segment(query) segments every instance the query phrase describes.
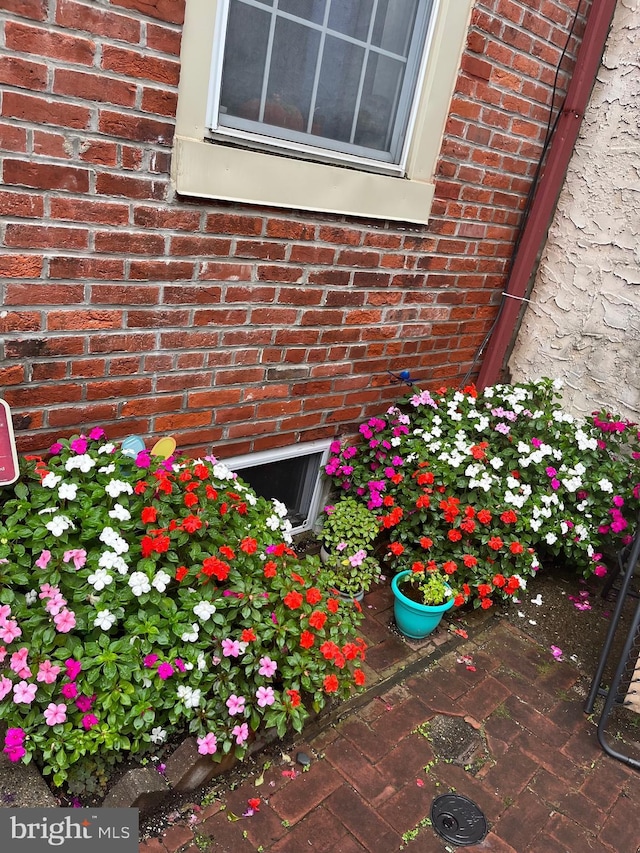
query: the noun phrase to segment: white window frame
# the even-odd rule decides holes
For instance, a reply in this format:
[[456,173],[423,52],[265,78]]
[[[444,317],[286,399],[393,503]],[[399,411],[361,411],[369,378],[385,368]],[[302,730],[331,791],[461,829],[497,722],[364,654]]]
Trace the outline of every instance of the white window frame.
[[223,40],[221,0],[186,0],[185,20],[182,37],[181,66],[172,174],[176,191],[181,195],[279,207],[420,223],[428,222],[434,191],[434,173],[450,102],[467,33],[473,0],[435,0],[431,21],[428,50],[423,60],[417,93],[407,132],[406,154],[400,168],[363,159],[357,164],[349,157],[350,167],[332,152],[331,162],[320,162],[317,148],[289,143],[285,157],[271,139],[257,137],[251,142],[265,145],[264,150],[241,146],[238,141],[218,136],[212,140],[208,126],[211,107],[210,66],[215,49],[219,52]]
[[221,460],[230,470],[242,476],[243,469],[269,464],[288,459],[317,454],[321,454],[316,477],[311,496],[310,504],[307,516],[303,523],[292,528],[292,534],[296,535],[312,530],[328,491],[329,483],[323,475],[324,468],[329,458],[329,451],[332,439],[316,441],[300,443],[290,446],[272,449]]

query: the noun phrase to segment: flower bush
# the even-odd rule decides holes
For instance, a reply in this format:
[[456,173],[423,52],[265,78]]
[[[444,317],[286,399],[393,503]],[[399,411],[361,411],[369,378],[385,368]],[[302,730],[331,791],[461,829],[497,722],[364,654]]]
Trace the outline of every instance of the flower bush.
[[328,505],[324,509],[325,514],[322,526],[318,536],[326,551],[325,563],[328,569],[332,583],[344,594],[353,595],[365,593],[380,574],[380,567],[378,561],[371,552],[380,531],[380,524],[375,513],[355,498],[347,497],[338,502],[337,506]]
[[380,524],[389,532],[389,559],[394,568],[441,573],[455,589],[457,605],[471,599],[475,606],[489,608],[496,599],[511,599],[538,570],[544,557],[563,556],[586,576],[607,573],[603,556],[629,540],[629,528],[640,508],[640,435],[636,426],[602,411],[584,421],[562,411],[558,384],[546,378],[537,383],[491,386],[478,393],[472,385],[462,390],[416,391],[381,417],[372,417],[360,426],[361,444],[335,444],[325,472],[344,496],[356,496],[379,514]]
[[299,731],[312,708],[319,710],[331,695],[345,697],[363,682],[364,641],[357,637],[358,610],[334,596],[317,558],[296,559],[283,504],[261,498],[214,458],[160,460],[143,451],[134,459],[104,439],[102,429],[54,444],[46,461],[33,456],[22,462],[20,482],[4,490],[0,524],[0,717],[8,726],[3,750],[13,762],[36,760],[55,785],[79,791],[123,756],[153,749],[175,734],[189,732],[196,736],[200,752],[217,758],[232,751],[241,758],[258,727],[274,727],[281,737],[289,727]]

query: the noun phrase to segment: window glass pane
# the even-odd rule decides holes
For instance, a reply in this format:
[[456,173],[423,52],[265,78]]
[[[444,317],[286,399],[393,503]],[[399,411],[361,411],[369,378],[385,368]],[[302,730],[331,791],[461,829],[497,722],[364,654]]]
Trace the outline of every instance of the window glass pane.
[[315,134],[331,139],[349,142],[351,137],[353,118],[355,113],[362,66],[365,53],[363,48],[330,36],[326,38],[317,95],[313,130]]
[[299,131],[305,131],[310,110],[321,33],[285,18],[278,18],[276,23],[267,92],[267,101],[264,118],[265,122]]
[[387,51],[406,57],[408,53],[414,25],[418,0],[379,0],[372,40],[373,44]]
[[403,62],[370,52],[366,71],[364,89],[357,121],[355,143],[376,149],[384,150],[388,148],[392,125],[395,119],[402,80],[405,67]]
[[281,10],[297,16],[315,23],[322,23],[324,19],[326,0],[279,0],[278,7]]
[[223,69],[220,103],[222,112],[247,118],[258,119],[267,50],[271,13],[238,2],[230,4],[228,28]]
[[290,458],[245,468],[238,470],[238,475],[254,489],[256,493],[268,499],[275,498],[286,505],[289,519],[294,526],[302,524],[308,517],[312,496],[318,477],[322,453],[316,453],[296,458]]
[[339,32],[357,39],[366,41],[368,37],[371,15],[374,0],[333,0],[330,11],[328,24],[330,28]]

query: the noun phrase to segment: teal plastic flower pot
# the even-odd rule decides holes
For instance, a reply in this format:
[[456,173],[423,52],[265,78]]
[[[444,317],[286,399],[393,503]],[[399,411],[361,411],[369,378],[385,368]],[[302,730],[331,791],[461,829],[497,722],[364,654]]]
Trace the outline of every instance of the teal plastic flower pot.
[[411,575],[411,571],[407,570],[399,573],[393,577],[391,585],[394,596],[394,615],[397,626],[403,635],[412,639],[421,639],[433,632],[440,622],[444,613],[454,606],[454,595],[441,605],[425,605],[415,602],[404,595],[399,587],[407,577]]

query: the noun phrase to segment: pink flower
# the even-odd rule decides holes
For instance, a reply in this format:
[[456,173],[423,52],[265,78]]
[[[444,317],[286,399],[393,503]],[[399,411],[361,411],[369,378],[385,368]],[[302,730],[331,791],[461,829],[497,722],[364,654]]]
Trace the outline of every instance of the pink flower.
[[82,663],[75,659],[68,659],[65,662],[65,673],[67,677],[72,681],[76,679],[80,672],[82,668]]
[[3,752],[8,755],[9,760],[15,763],[21,759],[25,755],[26,751],[22,745],[18,745],[14,746],[5,746]]
[[143,659],[143,664],[146,668],[150,668],[154,666],[158,659],[158,655],[153,653],[146,655]]
[[72,549],[63,553],[63,561],[66,563],[73,559],[74,566],[77,571],[85,565],[87,553],[85,549]]
[[235,694],[231,694],[231,696],[227,699],[226,704],[229,710],[229,714],[232,716],[243,713],[245,709],[245,697],[239,696]]
[[86,437],[81,435],[79,438],[75,439],[70,443],[70,447],[75,453],[80,454],[85,454],[88,445]]
[[22,632],[15,620],[8,620],[4,626],[0,626],[0,639],[6,643],[10,643],[15,639],[21,636]]
[[181,658],[176,658],[174,662],[175,665],[177,669],[181,672],[185,672],[186,668],[184,663]]
[[149,468],[151,464],[151,457],[149,451],[145,450],[141,450],[136,456],[135,463],[138,468],[145,469]]
[[89,711],[96,697],[95,693],[92,697],[80,696],[75,699],[75,705],[81,712],[85,713]]
[[248,739],[249,733],[248,727],[247,723],[242,723],[241,725],[237,725],[233,728],[232,733],[236,738],[236,744],[241,745]]
[[217,750],[217,737],[212,733],[208,733],[206,736],[197,738],[198,748],[198,752],[203,755],[214,754]]
[[58,614],[54,616],[54,622],[57,629],[60,633],[67,633],[73,629],[76,625],[76,620],[75,615],[72,611],[64,609]]
[[48,613],[53,616],[58,615],[65,607],[67,603],[66,599],[59,593],[58,593],[47,600],[45,607]]
[[623,506],[625,501],[624,502],[624,497],[617,495],[613,497],[613,502],[614,506],[619,508]]
[[558,660],[562,659],[563,653],[562,649],[554,645],[550,646],[553,657],[557,660]]
[[52,664],[50,660],[45,660],[40,664],[36,678],[37,681],[49,684],[55,682],[57,676],[60,672],[61,668]]
[[58,587],[49,585],[50,584],[46,583],[40,586],[40,591],[39,598],[42,599],[49,598],[60,594],[60,591]]
[[49,454],[52,455],[56,455],[60,454],[63,449],[63,445],[61,443],[57,442],[53,444],[52,444],[50,448],[49,449]]
[[68,699],[72,699],[76,697],[77,693],[77,688],[76,683],[70,682],[64,684],[61,689],[62,695]]
[[240,644],[238,641],[234,641],[228,638],[222,640],[222,645],[223,655],[227,657],[238,657],[240,653]]
[[269,686],[268,687],[260,686],[256,693],[257,703],[259,707],[272,706],[275,701],[275,697],[273,689]]
[[163,680],[166,680],[174,674],[174,670],[170,663],[164,662],[159,665],[157,672],[158,676]]
[[594,570],[594,574],[598,577],[604,577],[607,573],[607,567],[601,564],[596,566]]
[[67,709],[65,703],[56,704],[52,702],[47,707],[44,712],[45,721],[50,726],[52,726],[66,722],[66,713]]
[[11,692],[13,685],[11,679],[5,676],[0,676],[0,700],[4,699],[7,694]]
[[15,746],[20,745],[24,742],[25,738],[25,733],[22,728],[16,727],[18,728],[8,728],[5,737],[5,746]]
[[13,692],[14,693],[13,700],[15,704],[24,703],[30,705],[34,700],[37,690],[37,684],[29,684],[23,680],[18,683],[19,684],[14,685]]
[[277,663],[269,658],[270,657],[266,656],[259,659],[260,666],[258,671],[260,675],[267,677],[273,676],[277,669]]
[[23,646],[20,650],[12,654],[10,662],[10,668],[21,678],[30,678],[32,673],[27,664],[28,648]]
[[93,714],[86,714],[82,719],[82,726],[87,730],[91,729],[94,726],[98,724],[98,718]]
[[36,566],[41,569],[45,569],[47,565],[51,559],[51,552],[48,550],[43,550],[40,555],[38,559],[35,563]]
[[105,437],[105,430],[100,427],[94,427],[90,432],[88,437],[92,440],[99,440]]

